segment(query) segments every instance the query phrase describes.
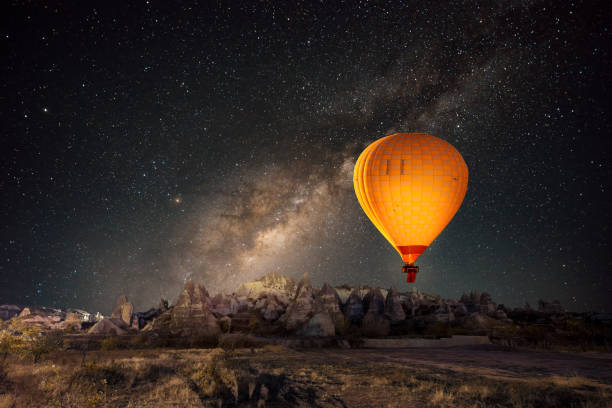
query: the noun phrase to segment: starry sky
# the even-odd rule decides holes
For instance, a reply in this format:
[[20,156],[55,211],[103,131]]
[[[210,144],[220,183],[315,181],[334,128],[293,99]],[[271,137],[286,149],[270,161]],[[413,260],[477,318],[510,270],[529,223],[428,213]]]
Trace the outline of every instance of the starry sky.
[[174,300],[187,277],[203,282],[212,293],[235,290],[239,284],[274,271],[298,278],[307,271],[314,284],[374,285],[409,290],[400,258],[360,209],[352,187],[352,168],[360,152],[372,141],[396,131],[424,131],[449,141],[461,152],[470,170],[469,190],[457,215],[418,261],[421,271],[414,286],[420,290],[453,298],[471,290],[490,292],[497,303],[515,306],[558,298],[568,310],[612,310],[611,193],[611,12],[602,3],[545,1],[417,2],[374,2],[170,1],[152,0],[128,2],[96,1],[6,2],[0,27],[1,61],[0,122],[2,138],[0,228],[0,302],[83,308],[109,314],[118,296],[126,294],[140,311],[155,305],[161,296]]

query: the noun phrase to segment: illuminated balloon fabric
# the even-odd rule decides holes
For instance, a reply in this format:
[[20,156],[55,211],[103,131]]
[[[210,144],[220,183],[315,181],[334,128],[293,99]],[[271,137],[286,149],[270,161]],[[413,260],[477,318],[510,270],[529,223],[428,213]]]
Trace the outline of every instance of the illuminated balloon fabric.
[[366,214],[383,235],[396,249],[407,264],[408,281],[413,282],[418,268],[413,266],[416,260],[451,220],[461,205],[467,189],[468,177],[468,168],[460,153],[448,142],[425,133],[397,133],[382,138],[369,145],[358,158],[354,172],[354,187],[359,201]]

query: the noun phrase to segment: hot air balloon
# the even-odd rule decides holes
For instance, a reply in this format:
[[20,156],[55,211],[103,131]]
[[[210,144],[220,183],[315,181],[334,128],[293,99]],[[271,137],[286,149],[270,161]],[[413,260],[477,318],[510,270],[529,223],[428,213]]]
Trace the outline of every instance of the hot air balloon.
[[407,282],[414,282],[419,267],[413,264],[417,259],[448,224],[460,207],[466,193],[468,180],[468,168],[462,156],[450,143],[426,133],[396,133],[377,140],[368,146],[360,155],[355,165],[353,181],[358,201],[371,221],[398,252],[405,263],[401,271],[407,274]]

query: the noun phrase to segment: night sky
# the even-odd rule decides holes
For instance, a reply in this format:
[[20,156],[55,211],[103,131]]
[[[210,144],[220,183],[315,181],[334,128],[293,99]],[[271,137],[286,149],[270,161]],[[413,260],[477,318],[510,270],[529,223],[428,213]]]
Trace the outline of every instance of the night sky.
[[154,0],[133,2],[89,1],[5,2],[1,20],[1,59],[0,122],[2,139],[0,229],[0,302],[83,308],[109,314],[118,296],[126,294],[140,311],[155,305],[161,296],[174,300],[188,276],[203,282],[211,293],[235,290],[240,283],[273,271],[298,278],[306,271],[314,284],[374,285],[409,290],[399,256],[366,217],[358,203],[352,185],[353,164],[367,144],[394,131],[424,131],[449,141],[461,152],[471,172],[466,199],[456,216],[418,261],[417,289],[454,298],[469,290],[488,291],[496,302],[514,306],[557,298],[568,310],[612,310],[611,189],[611,14],[605,3],[549,1],[482,1],[479,6],[432,2],[269,2],[259,1],[177,2]]

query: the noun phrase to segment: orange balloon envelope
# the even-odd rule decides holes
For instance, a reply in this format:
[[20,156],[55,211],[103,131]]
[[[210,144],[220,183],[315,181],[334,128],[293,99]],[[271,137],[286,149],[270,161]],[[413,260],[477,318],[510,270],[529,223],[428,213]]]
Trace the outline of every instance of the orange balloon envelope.
[[402,271],[408,273],[407,281],[413,283],[419,268],[413,265],[416,260],[447,225],[459,209],[466,193],[468,180],[468,168],[461,154],[448,142],[425,133],[396,133],[377,140],[368,146],[360,155],[354,168],[354,186],[358,200],[368,217],[381,233],[397,250],[406,264]]

